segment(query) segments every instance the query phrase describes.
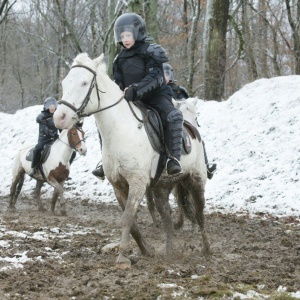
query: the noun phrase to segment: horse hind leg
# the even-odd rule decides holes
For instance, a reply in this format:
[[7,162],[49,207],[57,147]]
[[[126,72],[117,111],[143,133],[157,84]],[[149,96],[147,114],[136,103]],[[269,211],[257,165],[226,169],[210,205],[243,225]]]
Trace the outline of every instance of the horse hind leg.
[[59,194],[57,190],[55,189],[53,193],[52,199],[51,202],[51,214],[53,214],[54,216],[55,212],[55,208],[58,197]]
[[185,196],[182,193],[182,188],[181,190],[178,184],[174,189],[173,191],[174,195],[175,198],[178,206],[178,217],[176,221],[175,223],[174,221],[174,229],[177,230],[178,230],[183,227],[184,221],[184,214],[183,201],[179,201]]
[[45,210],[42,204],[40,194],[43,183],[43,181],[37,180],[35,189],[35,193],[34,193],[36,201],[38,208],[39,211],[45,211]]
[[22,168],[22,170],[20,170],[13,181],[13,182],[10,189],[10,197],[8,209],[15,210],[16,208],[15,206],[19,195],[21,191],[24,182],[25,172]]
[[203,255],[207,255],[211,254],[210,245],[208,237],[206,233],[205,226],[205,221],[204,210],[205,204],[204,187],[201,178],[195,177],[187,185],[189,188],[191,196],[192,196],[195,207],[195,217],[198,224],[200,228],[201,236],[202,234],[203,246]]
[[171,213],[171,209],[169,203],[169,196],[170,192],[167,188],[162,188],[158,189],[158,188],[154,190],[154,197],[156,206],[159,213],[161,217],[166,235],[166,257],[170,257],[172,253],[172,245],[174,232],[173,231],[173,222]]
[[147,206],[151,216],[152,220],[154,226],[158,228],[159,227],[158,222],[155,215],[155,205],[153,195],[153,191],[149,188],[147,188],[146,193]]

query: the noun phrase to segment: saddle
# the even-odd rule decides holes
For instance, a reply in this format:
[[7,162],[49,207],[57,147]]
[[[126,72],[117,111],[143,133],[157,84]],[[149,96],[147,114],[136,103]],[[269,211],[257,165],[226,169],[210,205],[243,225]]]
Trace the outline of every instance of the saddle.
[[[39,169],[42,176],[45,182],[46,181],[47,181],[42,165],[48,159],[50,152],[51,147],[53,143],[49,143],[51,144],[46,144],[43,149],[41,153],[41,158],[37,165],[38,170]],[[34,147],[30,149],[26,155],[26,160],[31,161],[33,160],[33,152],[35,147]]]
[[[47,159],[49,157],[51,146],[53,144],[48,144],[46,145],[45,145],[41,153],[41,158],[37,165],[39,165],[43,164]],[[28,161],[32,161],[33,159],[33,152],[35,147],[34,147],[30,149],[26,155],[26,160]]]
[[[141,110],[142,116],[142,123],[143,123],[151,145],[154,150],[155,151],[160,154],[155,176],[150,185],[150,188],[154,186],[158,180],[166,164],[168,157],[166,147],[164,140],[164,133],[163,128],[160,117],[156,110],[149,106],[139,101],[133,103]],[[182,146],[181,151],[182,155],[188,155],[191,151],[192,148],[191,143],[191,139],[198,139],[199,142],[201,142],[201,137],[198,131],[192,124],[185,120],[184,119],[183,129]],[[128,103],[130,107],[131,108],[130,104]]]

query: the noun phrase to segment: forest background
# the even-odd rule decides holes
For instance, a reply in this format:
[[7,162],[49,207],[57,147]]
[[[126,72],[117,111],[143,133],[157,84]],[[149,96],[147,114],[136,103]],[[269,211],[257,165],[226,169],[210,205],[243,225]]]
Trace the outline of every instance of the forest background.
[[53,96],[60,100],[61,94],[61,82],[70,69],[74,57],[81,52],[87,52],[92,59],[104,53],[108,68],[108,73],[112,77],[112,61],[119,51],[119,46],[114,43],[113,28],[116,18],[125,12],[134,12],[140,14],[146,21],[148,34],[151,38],[151,42],[159,44],[165,48],[174,71],[177,82],[188,89],[190,96],[196,96],[201,99],[223,101],[246,84],[260,78],[267,78],[297,74],[300,75],[300,0],[0,0],[0,111],[12,113],[19,109],[43,103],[46,97]]

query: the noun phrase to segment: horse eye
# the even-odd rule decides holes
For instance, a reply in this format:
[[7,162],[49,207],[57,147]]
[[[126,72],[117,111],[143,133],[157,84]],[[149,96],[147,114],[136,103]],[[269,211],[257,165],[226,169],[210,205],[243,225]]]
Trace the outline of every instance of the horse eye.
[[82,83],[82,86],[85,86],[89,83],[87,82],[86,81]]

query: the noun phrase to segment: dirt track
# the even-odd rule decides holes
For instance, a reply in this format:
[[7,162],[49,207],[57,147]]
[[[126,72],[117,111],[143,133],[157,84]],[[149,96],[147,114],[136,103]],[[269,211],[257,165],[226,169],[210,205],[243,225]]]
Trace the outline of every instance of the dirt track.
[[[33,199],[20,198],[17,204],[17,212],[6,212],[8,198],[1,197],[0,205],[0,299],[157,299],[243,299],[234,293],[247,294],[246,299],[255,291],[259,293],[258,299],[263,299],[263,295],[269,295],[271,299],[293,299],[285,293],[276,291],[281,286],[286,287],[288,292],[300,291],[300,227],[298,221],[288,218],[283,220],[241,217],[230,215],[211,214],[207,216],[206,224],[214,255],[207,259],[201,255],[201,239],[197,229],[193,230],[190,223],[186,221],[182,229],[175,232],[174,243],[174,256],[166,261],[163,256],[165,243],[164,233],[161,229],[152,227],[150,216],[146,208],[141,207],[138,216],[138,222],[147,242],[155,248],[156,256],[152,258],[142,257],[135,243],[132,240],[130,255],[133,265],[131,271],[123,271],[115,269],[116,251],[105,253],[101,250],[107,244],[120,241],[120,221],[121,211],[119,207],[112,205],[90,203],[86,201],[69,200],[67,208],[68,217],[52,216],[47,212],[43,213],[37,212]],[[13,258],[20,257],[24,251],[30,260],[24,263],[22,268],[4,269],[12,264],[4,261],[5,257]],[[47,205],[45,198],[43,202]]]

